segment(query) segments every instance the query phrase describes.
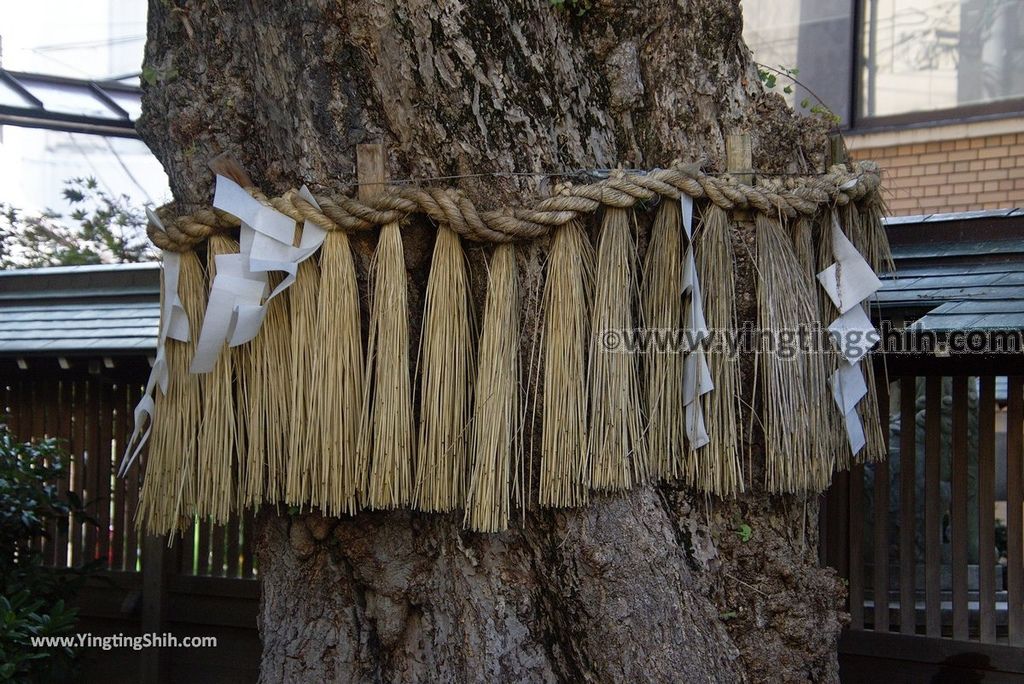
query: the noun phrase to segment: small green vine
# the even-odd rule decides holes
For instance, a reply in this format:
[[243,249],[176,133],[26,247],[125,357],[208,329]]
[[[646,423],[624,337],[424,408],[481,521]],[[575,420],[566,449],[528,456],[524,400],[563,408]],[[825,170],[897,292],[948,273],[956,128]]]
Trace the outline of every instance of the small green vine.
[[759,63],[755,63],[758,68],[758,76],[767,90],[773,90],[778,86],[778,76],[788,79],[793,83],[788,83],[782,87],[782,92],[788,96],[794,92],[793,84],[801,85],[817,102],[812,104],[811,98],[803,98],[799,103],[800,108],[807,111],[811,114],[823,117],[835,125],[840,124],[840,117],[835,113],[805,84],[796,78],[799,73],[799,69],[795,67],[788,67],[781,65],[776,68]]

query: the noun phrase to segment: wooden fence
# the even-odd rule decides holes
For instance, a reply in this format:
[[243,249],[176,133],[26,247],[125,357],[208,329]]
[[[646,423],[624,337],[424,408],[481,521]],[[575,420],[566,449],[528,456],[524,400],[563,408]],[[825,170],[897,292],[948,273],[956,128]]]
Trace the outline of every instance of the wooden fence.
[[940,360],[917,362],[890,358],[885,369],[889,382],[878,382],[883,424],[889,426],[890,459],[881,463],[857,466],[838,477],[824,499],[821,552],[823,562],[836,568],[849,581],[850,626],[842,642],[845,681],[874,681],[886,671],[879,660],[888,660],[893,672],[915,671],[920,677],[984,672],[991,676],[1024,676],[1024,515],[1024,376],[999,374],[1018,371],[1017,361],[959,363]]
[[149,369],[145,358],[118,357],[103,359],[67,359],[59,363],[53,358],[30,358],[17,365],[11,360],[0,361],[0,410],[13,434],[25,441],[55,436],[71,456],[60,488],[78,495],[91,522],[74,521],[66,529],[54,526],[39,547],[48,563],[56,567],[78,567],[97,559],[101,568],[79,595],[80,630],[100,634],[161,634],[217,636],[216,649],[150,649],[85,652],[85,681],[112,682],[161,681],[224,682],[254,681],[258,674],[260,646],[256,626],[258,591],[252,546],[254,522],[251,514],[231,518],[226,526],[199,523],[169,546],[166,538],[142,537],[133,524],[140,491],[140,469],[135,464],[123,479],[115,475],[132,427],[133,413]]

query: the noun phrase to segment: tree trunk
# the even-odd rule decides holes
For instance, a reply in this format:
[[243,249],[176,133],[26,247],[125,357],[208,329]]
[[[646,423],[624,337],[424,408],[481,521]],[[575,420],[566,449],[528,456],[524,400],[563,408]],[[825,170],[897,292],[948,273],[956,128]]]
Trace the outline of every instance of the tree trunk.
[[[649,0],[645,2],[513,0],[382,0],[177,3],[151,0],[146,61],[157,81],[146,88],[140,129],[170,176],[180,212],[209,204],[213,179],[205,163],[221,151],[237,158],[265,191],[278,193],[304,182],[314,189],[351,190],[356,142],[384,142],[391,179],[500,171],[536,174],[621,166],[651,169],[681,159],[724,171],[724,135],[738,128],[752,133],[755,167],[760,173],[821,171],[826,146],[821,125],[795,118],[776,95],[765,95],[743,39],[739,0]],[[582,510],[532,510],[505,534],[483,535],[464,532],[460,516],[402,512],[366,513],[342,521],[262,511],[257,554],[262,586],[263,681],[454,681],[535,680],[776,681],[837,679],[836,641],[842,622],[843,588],[831,570],[817,568],[817,498],[770,497],[760,491],[759,449],[753,445],[752,490],[735,502],[711,501],[672,485],[646,486],[620,496],[597,496]],[[546,190],[540,175],[451,179],[484,208],[535,197]],[[543,241],[518,249],[524,299],[524,368],[528,367],[537,320]],[[404,231],[412,311],[419,310],[434,230],[418,225]],[[737,244],[740,315],[753,318],[753,281],[748,249]],[[354,240],[362,278],[374,239]],[[749,541],[736,532],[741,524],[751,526]],[[735,238],[749,245],[749,230]]]

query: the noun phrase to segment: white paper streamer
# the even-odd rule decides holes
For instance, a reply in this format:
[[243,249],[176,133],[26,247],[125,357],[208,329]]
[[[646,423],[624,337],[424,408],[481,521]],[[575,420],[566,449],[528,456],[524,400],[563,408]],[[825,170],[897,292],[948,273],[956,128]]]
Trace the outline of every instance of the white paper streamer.
[[845,360],[830,378],[833,398],[843,415],[852,453],[856,455],[866,444],[864,429],[856,408],[868,391],[859,363],[878,340],[877,333],[862,304],[882,286],[880,281],[868,263],[844,234],[834,210],[831,217],[831,233],[835,262],[817,275],[818,280],[841,314],[828,328]]
[[855,364],[866,356],[867,352],[879,341],[878,333],[867,314],[863,306],[855,306],[828,325],[828,329],[839,350],[848,364]]
[[855,408],[844,416],[849,443],[853,454],[857,454],[866,444],[866,439],[862,423]]
[[836,262],[817,275],[819,281],[841,314],[847,313],[881,288],[882,284],[867,262],[843,233],[835,211],[832,215],[832,232],[833,254]]
[[[179,296],[178,287],[180,276],[180,254],[168,251],[162,251],[163,266],[161,271],[163,299],[161,310],[156,356],[143,394],[134,411],[134,426],[117,475],[123,477],[150,438],[155,407],[155,391],[158,386],[162,393],[166,395],[168,384],[168,371],[166,357],[166,342],[168,338],[183,342],[190,341],[189,321]],[[163,232],[164,228],[156,213],[147,208],[148,220]]]
[[867,394],[868,390],[863,374],[858,365],[840,364],[839,368],[834,372],[830,380],[834,400],[844,415],[853,410],[861,399]]
[[692,449],[697,449],[709,443],[710,439],[706,429],[700,397],[712,391],[714,387],[706,357],[704,348],[701,342],[709,333],[704,315],[701,290],[696,266],[692,236],[693,199],[683,193],[681,197],[681,206],[683,226],[689,243],[684,259],[683,282],[682,295],[690,293],[691,303],[686,324],[695,346],[690,350],[684,363],[683,382],[683,399],[687,436]]
[[[287,289],[295,280],[299,263],[312,255],[323,243],[327,231],[311,221],[304,221],[298,247],[294,246],[295,230],[294,219],[256,200],[245,189],[226,177],[218,176],[213,206],[235,216],[241,221],[240,250],[237,255],[220,255],[216,257],[217,273],[213,283],[195,355],[190,367],[192,373],[211,372],[225,344],[232,347],[247,343],[257,335],[265,317],[267,302]],[[268,292],[269,271],[283,271],[287,275],[272,292]],[[300,191],[301,197],[319,209],[311,193],[304,185]]]

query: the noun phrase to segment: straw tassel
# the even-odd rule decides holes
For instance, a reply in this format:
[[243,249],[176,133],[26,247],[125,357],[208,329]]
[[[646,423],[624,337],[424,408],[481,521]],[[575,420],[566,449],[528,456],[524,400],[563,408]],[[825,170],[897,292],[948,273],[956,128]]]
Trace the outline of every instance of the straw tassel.
[[360,323],[360,302],[354,262],[348,236],[340,230],[331,230],[326,236],[320,254],[320,281],[315,333],[316,362],[313,381],[314,392],[312,411],[309,417],[309,430],[319,430],[318,437],[310,435],[314,443],[319,442],[322,453],[314,455],[312,504],[321,506],[328,515],[354,514],[357,508],[356,496],[360,478],[357,456],[359,421],[363,392],[363,374],[364,364]]
[[408,505],[412,495],[412,466],[414,455],[414,434],[409,355],[409,326],[405,262],[399,225],[391,222],[381,229],[371,270],[373,279],[373,297],[367,348],[366,365],[358,451],[359,471],[364,479],[360,487],[360,498],[368,507],[376,509],[392,509]]
[[[700,491],[730,498],[743,491],[740,442],[740,417],[741,375],[738,358],[722,347],[707,355],[714,390],[701,396],[703,414],[706,418],[709,444],[687,453],[686,481]],[[718,335],[737,329],[734,261],[730,224],[726,211],[711,203],[704,212],[702,222],[695,237],[697,269],[705,280],[702,295],[707,326]]]
[[[196,498],[196,514],[200,517],[207,517],[217,523],[226,523],[234,509],[237,491],[234,481],[235,466],[238,459],[237,413],[235,407],[235,366],[239,358],[235,350],[224,348],[219,355],[212,371],[202,376],[201,382],[202,404],[202,419],[199,436],[198,488]],[[210,237],[207,244],[207,265],[211,290],[216,276],[216,256],[237,253],[239,248],[238,242],[224,235],[216,234]]]
[[291,393],[287,385],[282,385],[281,369],[291,369],[291,351],[289,309],[287,291],[268,301],[265,321],[249,349],[248,373],[245,380],[248,434],[244,464],[242,500],[246,506],[254,507],[264,503],[276,503],[284,499],[287,468],[286,450],[289,442]]
[[[684,328],[684,312],[682,286],[683,242],[680,204],[673,201],[662,201],[652,227],[644,264],[643,311],[650,341],[669,341]],[[649,415],[648,438],[653,476],[663,479],[677,478],[682,475],[686,453],[684,411],[682,390],[685,356],[676,349],[660,349],[656,345],[644,355],[646,393]]]
[[290,367],[280,366],[280,388],[291,393],[290,405],[291,411],[287,458],[285,502],[294,506],[321,505],[318,497],[322,490],[314,485],[323,481],[324,473],[318,418],[314,413],[314,397],[320,390],[315,383],[314,370],[320,350],[316,344],[316,332],[320,270],[314,256],[301,262],[298,267],[295,281],[289,289],[290,335]]
[[195,350],[198,329],[203,317],[205,289],[202,265],[194,250],[180,253],[179,295],[193,333],[189,342],[166,339],[166,360],[169,373],[166,396],[157,386],[151,436],[148,447],[136,526],[151,534],[161,535],[188,529],[193,519],[196,491],[195,480],[198,451],[197,437],[201,418],[201,399],[199,377],[189,373],[189,364]]
[[[762,418],[766,455],[766,488],[773,493],[788,493],[820,490],[824,487],[818,476],[824,470],[815,460],[817,450],[808,435],[813,435],[822,423],[821,415],[830,400],[823,368],[814,368],[822,363],[819,355],[796,352],[789,358],[783,358],[773,349],[759,355],[762,392]],[[782,331],[797,331],[800,326],[811,326],[817,317],[813,304],[813,285],[805,278],[792,276],[801,270],[790,239],[778,220],[758,214],[756,222],[757,264],[760,280],[757,290],[758,315],[760,330],[773,334]],[[821,382],[810,382],[813,377],[821,377]]]
[[465,525],[475,531],[495,532],[507,530],[513,493],[521,495],[522,483],[511,484],[521,459],[521,446],[519,442],[519,294],[514,245],[505,242],[495,249],[488,272],[489,280],[479,351],[472,435],[472,467],[466,507]]
[[874,190],[862,200],[859,209],[864,244],[860,247],[865,258],[876,273],[895,272],[895,266],[883,219],[888,213],[884,200],[878,191]]
[[422,368],[419,436],[414,498],[415,506],[421,511],[446,512],[464,505],[466,491],[468,430],[471,408],[471,381],[473,370],[472,317],[465,257],[459,236],[445,225],[441,225],[437,233],[427,286],[420,347]]
[[[814,440],[818,451],[817,461],[823,471],[820,475],[828,481],[832,472],[849,468],[849,443],[847,439],[844,417],[834,401],[828,401],[821,417],[823,423],[816,433],[818,437]],[[820,271],[815,242],[817,236],[831,234],[819,224],[824,216],[802,217],[795,222],[792,235],[795,252],[805,278],[814,285],[816,291],[824,293],[824,289],[817,286],[816,273]],[[827,339],[827,325],[837,314],[834,305],[826,295],[815,297],[812,302],[817,318],[815,324],[820,330],[820,351],[816,348],[813,353],[821,353],[822,363],[815,366],[825,375],[823,381],[827,382],[842,361]]]
[[[592,462],[591,487],[597,490],[609,491],[624,490],[647,479],[649,471],[642,432],[643,418],[638,361],[635,350],[626,348],[626,338],[635,331],[634,305],[637,299],[636,267],[636,253],[630,229],[630,218],[627,209],[606,207],[597,253],[596,291],[592,326],[593,334],[590,361],[591,395],[590,450]],[[618,336],[619,348],[612,349],[612,336]]]
[[587,503],[590,472],[588,437],[588,398],[587,353],[590,343],[590,323],[594,265],[593,249],[580,222],[573,221],[555,231],[552,240],[543,299],[544,321],[542,346],[544,369],[541,456],[538,502],[541,506],[570,507]]

